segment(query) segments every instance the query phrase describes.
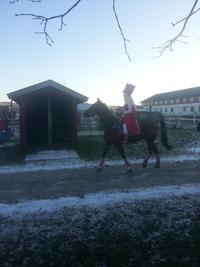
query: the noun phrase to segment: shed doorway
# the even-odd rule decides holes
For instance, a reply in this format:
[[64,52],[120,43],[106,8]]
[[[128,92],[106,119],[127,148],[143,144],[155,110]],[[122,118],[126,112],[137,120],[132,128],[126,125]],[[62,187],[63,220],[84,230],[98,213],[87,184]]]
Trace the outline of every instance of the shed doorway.
[[35,98],[27,101],[27,116],[26,120],[27,124],[27,145],[40,144],[49,144],[47,145],[56,144],[69,144],[71,141],[72,124],[70,107],[68,105],[63,99],[59,98],[48,98],[44,96],[43,97]]

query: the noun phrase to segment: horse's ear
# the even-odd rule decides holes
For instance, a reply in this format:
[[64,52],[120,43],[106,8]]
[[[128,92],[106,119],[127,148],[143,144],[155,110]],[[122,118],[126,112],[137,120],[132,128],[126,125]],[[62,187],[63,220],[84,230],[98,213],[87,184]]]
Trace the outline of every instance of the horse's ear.
[[97,98],[97,102],[101,102],[99,98]]

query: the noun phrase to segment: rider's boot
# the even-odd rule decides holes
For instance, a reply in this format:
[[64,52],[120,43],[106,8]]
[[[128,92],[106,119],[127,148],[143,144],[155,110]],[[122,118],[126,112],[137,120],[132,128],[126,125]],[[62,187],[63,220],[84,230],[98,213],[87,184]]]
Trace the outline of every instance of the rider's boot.
[[128,142],[128,134],[124,134],[124,138],[122,142],[123,144],[127,144]]

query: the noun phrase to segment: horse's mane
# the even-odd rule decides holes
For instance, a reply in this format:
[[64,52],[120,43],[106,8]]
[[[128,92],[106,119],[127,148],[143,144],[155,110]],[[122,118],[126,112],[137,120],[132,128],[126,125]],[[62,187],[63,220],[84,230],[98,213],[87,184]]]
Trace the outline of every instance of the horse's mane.
[[117,117],[114,116],[114,115],[105,103],[101,103],[104,105],[105,109],[112,117],[115,121],[118,121]]
[[102,108],[102,112],[104,112],[104,117],[101,118],[104,120],[104,123],[106,119],[111,121],[108,123],[112,123],[112,125],[119,124],[119,119],[113,115],[113,114],[106,104],[100,101],[101,106]]

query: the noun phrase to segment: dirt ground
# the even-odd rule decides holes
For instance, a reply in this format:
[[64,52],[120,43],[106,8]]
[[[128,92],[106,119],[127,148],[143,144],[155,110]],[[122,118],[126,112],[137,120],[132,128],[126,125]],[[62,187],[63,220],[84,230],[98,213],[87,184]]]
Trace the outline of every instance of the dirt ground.
[[102,191],[123,190],[132,189],[140,187],[171,185],[193,183],[200,183],[200,161],[194,161],[192,162],[162,163],[161,168],[156,170],[151,163],[145,170],[139,165],[134,165],[132,173],[126,173],[124,166],[114,166],[106,167],[99,173],[95,171],[95,168],[85,168],[73,170],[60,170],[48,171],[26,172],[11,174],[0,174],[0,203],[15,203],[27,200],[44,199],[51,199],[69,196],[83,196],[84,194]]

